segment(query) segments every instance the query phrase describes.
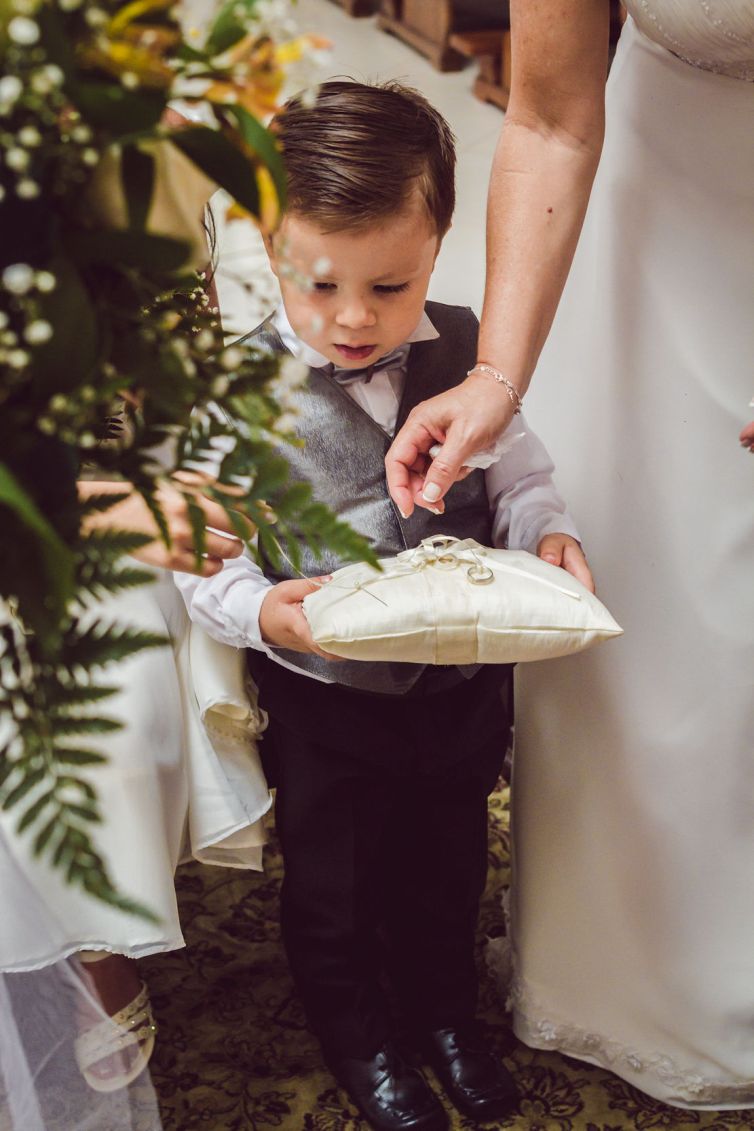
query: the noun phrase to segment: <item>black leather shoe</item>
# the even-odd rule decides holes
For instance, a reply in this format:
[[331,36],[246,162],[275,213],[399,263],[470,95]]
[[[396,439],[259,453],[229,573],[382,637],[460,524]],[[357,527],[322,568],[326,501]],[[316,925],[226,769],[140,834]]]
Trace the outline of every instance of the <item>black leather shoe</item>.
[[428,1034],[427,1050],[430,1061],[442,1085],[455,1107],[463,1114],[477,1121],[494,1120],[502,1117],[516,1107],[519,1097],[514,1080],[497,1056],[484,1045],[474,1027],[438,1029]]
[[386,1044],[375,1056],[367,1060],[347,1058],[330,1064],[332,1071],[370,1125],[376,1131],[447,1131],[448,1121],[444,1109],[421,1073],[407,1064],[392,1044]]

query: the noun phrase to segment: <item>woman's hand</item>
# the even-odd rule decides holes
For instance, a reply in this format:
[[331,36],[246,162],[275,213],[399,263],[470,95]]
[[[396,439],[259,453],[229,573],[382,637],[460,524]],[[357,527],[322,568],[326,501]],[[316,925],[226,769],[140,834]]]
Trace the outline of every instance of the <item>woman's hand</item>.
[[[107,510],[87,518],[86,529],[106,529],[131,531],[151,536],[153,540],[133,552],[132,556],[145,563],[165,569],[198,574],[207,577],[219,573],[224,558],[238,557],[243,552],[243,543],[236,535],[231,521],[222,506],[202,493],[200,488],[209,482],[206,478],[198,476],[181,477],[182,490],[167,480],[156,491],[156,500],[163,512],[172,544],[166,547],[151,511],[141,495],[127,483],[86,481],[79,484],[80,496],[85,499],[88,495],[107,493],[119,494],[126,490],[130,491],[128,497]],[[197,561],[186,493],[190,493],[192,501],[203,510],[207,529],[204,551],[207,556]],[[256,529],[247,518],[249,538]]]
[[[463,468],[465,460],[473,454],[492,446],[508,425],[513,415],[513,405],[505,389],[495,382],[476,375],[466,379],[463,383],[418,405],[412,410],[386,455],[386,476],[390,493],[403,517],[410,517],[416,504],[438,513],[444,509],[442,498],[452,485],[466,474]],[[431,462],[427,452],[436,443],[442,444],[442,452]]]
[[743,447],[754,453],[754,422],[752,422],[743,429],[739,438]]
[[298,652],[313,653],[329,660],[338,660],[342,658],[323,651],[313,640],[308,622],[304,614],[302,604],[305,597],[316,591],[327,578],[317,578],[280,582],[272,587],[263,600],[260,611],[259,621],[262,639],[270,645]]

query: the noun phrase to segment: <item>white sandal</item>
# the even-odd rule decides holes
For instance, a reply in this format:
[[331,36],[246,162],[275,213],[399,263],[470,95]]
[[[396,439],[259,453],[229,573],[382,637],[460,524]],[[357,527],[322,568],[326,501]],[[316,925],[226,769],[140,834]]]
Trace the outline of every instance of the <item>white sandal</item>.
[[[137,996],[121,1010],[87,1030],[76,1039],[75,1046],[76,1061],[84,1078],[92,1089],[101,1092],[111,1092],[127,1086],[141,1073],[148,1063],[154,1049],[156,1029],[147,987],[143,982]],[[92,1066],[121,1053],[135,1045],[138,1052],[126,1071],[110,1077],[102,1077],[91,1071]]]

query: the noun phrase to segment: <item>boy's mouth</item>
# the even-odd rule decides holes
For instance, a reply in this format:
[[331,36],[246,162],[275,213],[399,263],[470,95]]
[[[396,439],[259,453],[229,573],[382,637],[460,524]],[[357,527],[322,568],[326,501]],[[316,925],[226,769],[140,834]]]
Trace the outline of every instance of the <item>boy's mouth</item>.
[[354,346],[338,343],[334,343],[334,347],[341,355],[345,359],[351,361],[357,361],[364,360],[372,354],[377,348],[375,344],[370,344],[358,346]]

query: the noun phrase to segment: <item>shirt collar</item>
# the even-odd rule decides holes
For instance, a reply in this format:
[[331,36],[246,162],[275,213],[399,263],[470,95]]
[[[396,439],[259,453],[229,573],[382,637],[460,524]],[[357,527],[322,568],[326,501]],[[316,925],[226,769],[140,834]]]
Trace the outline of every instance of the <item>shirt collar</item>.
[[[321,368],[330,364],[329,359],[311,347],[297,336],[291,326],[282,303],[274,311],[271,320],[273,325],[279,334],[284,345],[294,357],[301,359],[311,368]],[[437,339],[440,335],[424,311],[415,330],[407,337],[406,344]]]

